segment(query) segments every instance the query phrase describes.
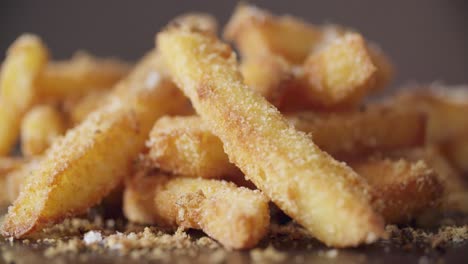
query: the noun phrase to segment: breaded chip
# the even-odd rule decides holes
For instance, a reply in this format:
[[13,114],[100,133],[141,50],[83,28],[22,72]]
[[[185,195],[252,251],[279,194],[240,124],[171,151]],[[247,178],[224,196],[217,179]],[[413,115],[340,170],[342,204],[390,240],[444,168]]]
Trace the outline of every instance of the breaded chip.
[[37,99],[37,90],[34,84],[37,77],[44,67],[47,61],[48,55],[47,49],[39,38],[33,35],[26,34],[21,36],[12,44],[8,50],[6,58],[0,70],[0,155],[5,155],[9,153],[16,143],[18,136],[21,119],[24,114],[32,105]]
[[175,18],[171,20],[170,24],[173,24],[180,27],[186,27],[189,29],[194,29],[209,32],[213,34],[217,34],[218,28],[218,24],[215,17],[209,14],[205,13],[194,12],[192,13],[186,13]]
[[32,156],[42,154],[52,143],[55,140],[65,132],[66,126],[65,121],[61,113],[54,107],[50,105],[39,105],[32,108],[23,118],[20,131],[21,145],[21,151],[24,156]]
[[5,204],[9,201],[8,196],[7,176],[10,172],[15,170],[19,168],[24,162],[24,160],[20,158],[6,157],[0,157],[0,205],[4,205]]
[[409,87],[403,89],[393,97],[387,101],[392,104],[407,108],[414,108],[424,112],[428,115],[427,138],[428,143],[442,143],[468,130],[468,118],[465,117],[468,110],[468,96],[467,87],[443,87],[436,85],[432,85],[428,87]]
[[73,99],[66,101],[64,107],[70,121],[72,125],[76,125],[80,123],[85,120],[87,116],[98,108],[106,103],[106,101],[109,97],[110,92],[105,90],[98,90],[90,92],[84,96],[78,99]]
[[240,70],[244,79],[245,84],[265,97],[268,101],[276,106],[280,106],[280,101],[286,88],[292,84],[293,80],[292,70],[290,65],[285,60],[278,56],[272,55],[265,56],[250,57],[243,60],[240,65]]
[[386,153],[386,155],[399,158],[403,158],[414,161],[423,160],[435,171],[439,181],[443,184],[444,192],[441,203],[441,209],[447,211],[455,211],[464,210],[468,207],[462,202],[468,202],[466,193],[468,192],[467,185],[460,174],[450,163],[446,156],[440,151],[439,147],[433,145],[429,145],[423,148],[416,148],[397,151]]
[[37,170],[41,159],[41,157],[35,157],[31,159],[26,161],[25,161],[19,166],[5,175],[5,186],[6,190],[5,193],[9,203],[13,203],[19,195],[25,183],[25,179],[33,173],[33,171]]
[[224,38],[235,43],[243,57],[247,58],[267,54],[277,54],[292,63],[301,64],[305,59],[314,46],[321,38],[321,32],[318,28],[299,19],[288,15],[277,17],[252,5],[240,4],[234,12],[224,30]]
[[154,175],[145,177],[136,177],[127,185],[124,195],[124,213],[129,220],[148,224],[157,224],[169,227],[178,227],[200,229],[213,238],[228,248],[241,249],[250,248],[256,245],[268,231],[269,223],[269,214],[268,201],[265,196],[258,191],[249,190],[224,181],[216,180],[170,177],[163,175]]
[[304,65],[304,86],[305,94],[314,104],[326,106],[355,104],[361,100],[371,88],[374,84],[376,76],[377,69],[372,60],[364,39],[360,34],[354,33],[348,33],[333,41],[321,50],[313,53],[308,57]]
[[277,110],[262,97],[243,84],[241,75],[237,68],[236,58],[230,47],[221,42],[213,36],[175,28],[170,28],[158,34],[157,43],[168,69],[174,80],[190,99],[195,109],[215,135],[220,138],[229,157],[245,174],[249,179],[286,213],[326,244],[341,247],[373,242],[383,234],[383,222],[381,216],[374,211],[370,202],[369,185],[349,167],[337,161],[321,150],[303,133],[296,131]]
[[343,157],[368,154],[374,151],[385,151],[403,148],[423,146],[425,140],[426,118],[424,114],[416,110],[402,110],[395,107],[383,107],[370,105],[366,109],[359,111],[353,111],[337,113],[321,113],[305,112],[287,115],[288,119],[298,130],[310,133],[315,143],[324,150],[337,157]]
[[143,149],[145,140],[152,125],[157,118],[168,113],[177,112],[186,102],[181,93],[177,91],[174,84],[159,74],[160,61],[157,52],[152,52],[139,63],[131,74],[116,86],[108,103],[94,112],[79,125],[67,132],[63,139],[55,142],[48,150],[38,167],[26,181],[19,196],[9,210],[1,229],[3,235],[19,238],[32,235],[50,223],[55,223],[67,217],[82,213],[92,206],[96,204],[120,183],[125,175],[129,174],[134,156]]
[[412,162],[402,159],[398,160],[384,159],[369,159],[363,161],[351,162],[350,165],[356,172],[367,180],[373,191],[373,204],[377,211],[381,213],[388,224],[404,223],[419,215],[422,212],[435,206],[443,193],[443,186],[434,172],[423,160]]
[[51,62],[47,65],[38,77],[36,82],[40,95],[44,99],[63,99],[69,97],[77,97],[82,96],[93,90],[100,89],[109,89],[121,79],[126,76],[130,69],[130,65],[117,59],[107,58],[97,58],[85,52],[81,51],[76,53],[70,60]]
[[[425,119],[422,114],[416,111],[407,111],[382,107],[371,107],[361,112],[337,113],[302,113],[287,115],[288,120],[298,130],[310,133],[314,142],[323,150],[338,158],[347,158],[370,153],[376,151],[384,151],[421,146],[424,142]],[[168,172],[185,176],[209,178],[218,178],[230,175],[239,175],[238,170],[229,160],[223,149],[222,143],[211,131],[201,118],[197,116],[189,117],[164,117],[157,121],[153,128],[147,145],[149,149],[148,157],[152,167],[158,168]],[[395,127],[397,121],[400,125]]]
[[222,143],[217,137],[210,133],[208,128],[202,120],[196,115],[191,117],[163,117],[156,122],[150,134],[150,138],[146,145],[150,148],[148,156],[154,166],[162,170],[176,174],[192,177],[215,178],[220,178],[224,176],[241,174],[237,167],[230,162],[223,149]]

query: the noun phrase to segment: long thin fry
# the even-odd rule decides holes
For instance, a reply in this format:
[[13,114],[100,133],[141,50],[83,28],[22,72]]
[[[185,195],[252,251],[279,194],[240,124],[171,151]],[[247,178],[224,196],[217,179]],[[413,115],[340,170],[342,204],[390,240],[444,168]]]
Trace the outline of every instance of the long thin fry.
[[66,61],[50,62],[44,69],[38,77],[36,81],[36,85],[42,99],[61,99],[71,97],[83,96],[89,92],[99,89],[109,89],[121,79],[127,75],[131,68],[129,64],[120,61],[116,59],[108,59],[96,58],[84,52],[77,52],[70,60]]
[[37,91],[34,83],[37,77],[44,67],[47,61],[48,55],[47,49],[39,38],[33,35],[26,34],[19,37],[11,46],[8,50],[6,58],[1,68],[0,75],[0,156],[6,155],[11,151],[15,144],[18,137],[20,123],[23,115],[32,105],[37,99]]
[[373,209],[370,203],[369,185],[346,165],[335,160],[321,150],[304,134],[293,129],[276,109],[263,98],[242,83],[242,78],[237,68],[236,58],[230,47],[222,43],[213,36],[175,28],[170,28],[158,35],[157,42],[170,73],[177,84],[191,100],[194,107],[215,135],[219,136],[229,157],[246,175],[250,180],[284,211],[327,245],[342,247],[372,242],[383,235],[383,220]]
[[159,74],[160,62],[157,52],[152,52],[143,61],[138,64],[132,74],[118,84],[112,94],[112,100],[89,116],[83,123],[68,132],[63,139],[57,142],[49,149],[40,163],[39,169],[34,171],[32,175],[28,177],[19,196],[10,208],[1,228],[1,233],[5,236],[23,237],[34,234],[48,224],[57,222],[67,217],[81,213],[97,203],[121,182],[123,178],[131,168],[133,158],[144,146],[145,139],[152,125],[157,118],[165,114],[178,111],[186,102],[171,82]]
[[260,192],[247,189],[224,181],[216,180],[169,177],[162,175],[153,175],[148,177],[136,177],[127,185],[124,195],[124,212],[130,220],[143,223],[157,224],[170,227],[181,226],[185,228],[201,229],[211,237],[215,239],[228,248],[243,249],[255,246],[266,233],[269,225],[269,217],[268,200]]
[[[425,119],[421,113],[414,111],[401,111],[397,109],[381,108],[369,108],[364,111],[335,114],[324,113],[320,114],[311,112],[287,115],[289,122],[293,124],[296,129],[311,134],[314,142],[323,150],[335,157],[342,158],[351,157],[377,151],[386,151],[397,149],[421,146],[424,142]],[[209,178],[218,178],[230,175],[236,175],[238,171],[225,154],[222,143],[211,131],[201,118],[197,116],[189,116],[185,117],[164,117],[157,121],[153,128],[147,145],[150,150],[148,154],[150,165],[168,172],[185,176]],[[393,126],[397,121],[401,125],[397,127]]]
[[30,156],[42,154],[52,143],[55,140],[65,132],[66,125],[61,113],[54,107],[50,105],[39,105],[32,108],[22,119],[20,133],[22,154],[27,157]]
[[7,176],[10,172],[15,170],[19,168],[24,162],[24,160],[20,158],[4,157],[0,157],[0,205],[2,205],[9,201],[8,196]]

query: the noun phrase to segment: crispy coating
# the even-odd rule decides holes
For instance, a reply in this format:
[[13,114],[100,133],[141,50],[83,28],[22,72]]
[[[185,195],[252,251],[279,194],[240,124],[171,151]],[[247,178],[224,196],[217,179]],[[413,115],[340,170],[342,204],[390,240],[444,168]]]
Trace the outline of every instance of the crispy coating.
[[288,119],[298,130],[310,133],[315,143],[324,150],[336,157],[344,157],[368,154],[374,151],[385,151],[403,148],[423,146],[425,139],[426,118],[424,114],[416,110],[409,109],[403,110],[396,107],[374,106],[370,105],[365,109],[361,111],[353,111],[337,113],[321,113],[305,112],[287,115]]
[[466,198],[468,197],[466,194],[468,190],[467,185],[460,174],[452,165],[444,154],[443,154],[438,146],[429,145],[423,148],[417,148],[402,150],[386,153],[388,155],[399,158],[403,158],[414,161],[419,160],[424,160],[436,173],[440,182],[443,184],[444,190],[444,194],[442,198],[441,209],[449,211],[458,211],[468,207],[462,202],[467,202]]
[[180,175],[192,177],[215,178],[231,175],[240,175],[241,173],[234,164],[230,163],[228,158],[223,149],[222,142],[210,132],[208,128],[202,120],[197,116],[189,117],[163,117],[156,122],[151,132],[147,145],[150,149],[148,155],[152,165],[165,171]]
[[73,99],[66,101],[64,105],[65,111],[67,113],[69,121],[72,125],[76,125],[80,123],[85,120],[87,116],[98,108],[102,105],[106,103],[106,101],[109,97],[110,92],[106,90],[97,90],[90,92],[84,96],[78,99]]
[[434,172],[425,162],[421,160],[413,162],[402,159],[397,160],[385,159],[368,159],[355,162],[351,162],[350,165],[357,173],[366,179],[373,190],[373,204],[377,211],[381,213],[387,224],[405,223],[417,216],[422,212],[436,205],[443,192],[443,186]]
[[177,84],[191,100],[195,109],[215,135],[220,138],[231,161],[239,167],[252,182],[286,213],[326,244],[339,247],[354,246],[365,242],[370,243],[383,235],[383,220],[373,209],[370,203],[369,185],[346,165],[337,161],[321,150],[303,133],[296,131],[277,110],[262,97],[242,83],[242,78],[237,68],[236,58],[230,47],[224,44],[211,35],[198,33],[175,28],[171,28],[158,34],[158,45],[170,73]]
[[[270,101],[282,111],[292,111],[312,109],[346,109],[360,103],[367,93],[384,88],[393,78],[393,67],[390,61],[378,46],[374,44],[368,44],[361,35],[353,30],[335,25],[315,26],[289,16],[275,16],[268,12],[251,5],[240,4],[235,11],[227,25],[224,32],[225,39],[234,42],[242,55],[242,72],[246,79],[246,83],[251,87],[250,81],[254,80],[252,87],[272,90],[278,89],[278,80],[283,76],[289,76],[289,82],[281,82],[281,89],[283,93],[280,102]],[[293,65],[288,69],[279,69],[275,61],[278,57]],[[259,57],[263,62],[263,67],[258,65]],[[268,79],[267,72],[271,74]]]
[[327,106],[356,104],[356,102],[360,102],[374,84],[376,76],[377,69],[373,62],[364,39],[359,33],[346,33],[345,35],[336,39],[319,51],[311,54],[306,60],[304,64],[304,86],[305,94],[314,104]]
[[186,27],[190,29],[198,30],[208,32],[213,34],[217,34],[218,30],[218,23],[215,17],[209,14],[205,13],[195,12],[187,13],[178,16],[172,20],[171,20],[170,24],[176,25],[180,27]]
[[433,85],[426,89],[420,89],[424,87],[408,89],[396,95],[394,103],[401,104],[407,107],[420,109],[428,115],[427,140],[429,144],[440,144],[444,152],[453,164],[462,172],[468,171],[468,143],[467,130],[468,132],[468,121],[465,114],[468,109],[468,96],[467,87],[441,87],[437,85]]
[[46,152],[37,169],[26,180],[19,196],[10,208],[1,228],[3,236],[12,236],[18,238],[32,235],[50,223],[55,223],[67,217],[85,212],[89,208],[97,203],[120,183],[125,175],[129,173],[133,159],[137,153],[141,151],[148,133],[155,120],[162,115],[178,111],[179,107],[185,104],[186,100],[170,81],[159,74],[160,61],[157,52],[152,52],[136,66],[135,70],[126,78],[116,85],[112,94],[112,99],[105,105],[94,112],[78,126],[68,131],[62,139],[55,142]]
[[468,130],[468,119],[465,117],[468,110],[468,96],[467,87],[441,87],[437,85],[433,85],[428,87],[410,87],[403,89],[393,97],[389,101],[402,107],[415,108],[426,113],[428,117],[427,136],[428,143],[442,143]]
[[[376,71],[374,83],[369,87],[373,90],[379,90],[383,88],[388,85],[391,81],[394,75],[394,68],[391,61],[388,57],[379,46],[375,43],[366,41],[366,47],[373,64],[376,68]],[[323,33],[321,42],[316,46],[313,52],[317,52],[317,51],[322,49],[326,46],[349,33],[355,33],[354,29],[344,27],[344,26],[333,24],[328,24],[321,27]]]
[[[387,151],[396,149],[422,146],[424,142],[425,120],[422,114],[416,111],[407,111],[382,107],[371,107],[361,112],[333,113],[318,113],[306,112],[288,115],[287,119],[296,129],[310,134],[314,142],[323,150],[338,158],[344,158],[357,156],[377,151]],[[148,156],[152,166],[176,174],[193,177],[214,178],[223,177],[227,175],[238,175],[238,171],[229,160],[223,149],[222,143],[211,131],[201,118],[196,116],[188,117],[164,117],[157,121],[153,128],[148,142],[149,152]],[[400,125],[395,127],[397,121]]]
[[265,54],[277,54],[292,63],[301,64],[314,46],[320,41],[321,37],[320,29],[297,18],[288,15],[280,16],[275,16],[266,11],[251,5],[239,4],[229,21],[224,30],[224,38],[235,43],[243,57],[254,57]]
[[121,79],[127,75],[130,70],[130,65],[117,59],[105,58],[97,58],[83,51],[76,53],[70,60],[51,62],[47,65],[38,77],[36,81],[36,85],[43,100],[48,99],[54,99],[58,100],[70,97],[77,97],[82,96],[93,90],[100,89],[109,89]]
[[33,173],[33,171],[39,169],[39,163],[42,157],[38,156],[40,157],[35,157],[29,160],[24,161],[15,169],[9,172],[5,177],[5,183],[6,193],[5,193],[9,203],[13,203],[19,195],[24,183],[26,178]]
[[54,107],[50,105],[39,105],[32,108],[23,118],[20,129],[21,147],[22,154],[27,157],[42,154],[52,143],[55,140],[65,132],[66,126],[65,121],[61,113]]
[[244,79],[245,84],[265,97],[268,101],[276,106],[280,106],[280,101],[286,88],[294,82],[291,66],[281,57],[273,55],[264,55],[262,56],[250,57],[243,59],[240,65],[240,70]]
[[37,99],[37,90],[34,84],[37,77],[44,67],[47,61],[48,53],[47,49],[39,38],[33,35],[28,34],[24,34],[17,39],[10,47],[7,52],[6,58],[0,70],[0,155],[6,155],[11,151],[15,144],[18,137],[21,119],[24,114]]
[[173,177],[168,177],[164,175],[154,175],[147,177],[136,177],[127,185],[124,195],[124,212],[129,220],[144,223],[158,224],[169,227],[178,227],[200,229],[213,238],[217,240],[227,248],[241,249],[250,248],[256,245],[266,234],[269,226],[269,214],[268,201],[262,193],[244,188],[224,181],[216,180]]

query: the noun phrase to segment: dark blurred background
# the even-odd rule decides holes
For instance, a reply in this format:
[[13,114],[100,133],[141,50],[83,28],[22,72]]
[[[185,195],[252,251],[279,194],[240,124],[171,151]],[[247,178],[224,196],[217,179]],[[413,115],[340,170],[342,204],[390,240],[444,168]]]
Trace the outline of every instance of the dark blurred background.
[[[337,0],[327,1],[264,1],[251,1],[278,14],[287,13],[299,16],[313,23],[333,22],[353,27],[361,32],[369,39],[378,42],[396,64],[398,73],[394,86],[411,81],[429,82],[437,80],[450,84],[468,83],[468,1],[460,0],[447,1],[443,0],[383,1],[368,0],[356,1]],[[213,13],[223,25],[229,17],[237,1],[158,1],[142,0],[136,1],[118,0],[76,1],[54,0],[0,0],[0,50],[2,59],[9,44],[19,35],[24,32],[32,32],[40,35],[51,49],[55,58],[66,58],[78,49],[84,49],[101,56],[117,56],[130,60],[135,60],[153,46],[155,33],[172,18],[179,14],[190,11],[199,11]]]

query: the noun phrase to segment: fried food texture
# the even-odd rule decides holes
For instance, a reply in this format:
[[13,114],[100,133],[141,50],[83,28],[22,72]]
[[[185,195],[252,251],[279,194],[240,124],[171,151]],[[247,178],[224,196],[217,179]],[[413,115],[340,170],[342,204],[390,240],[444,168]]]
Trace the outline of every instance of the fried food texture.
[[129,76],[116,85],[112,94],[112,99],[89,116],[78,126],[68,131],[62,139],[55,142],[46,152],[37,169],[26,180],[18,198],[10,208],[1,228],[1,232],[5,236],[20,238],[33,235],[49,224],[57,222],[67,217],[85,212],[89,208],[97,203],[120,183],[125,175],[130,172],[133,159],[143,148],[145,139],[155,120],[159,117],[166,114],[175,113],[186,103],[185,99],[172,83],[159,73],[160,61],[159,56],[156,52],[152,52],[140,62]]
[[170,173],[192,177],[215,178],[220,178],[224,176],[241,174],[237,167],[230,162],[223,149],[222,142],[215,136],[210,131],[202,120],[196,116],[188,117],[163,117],[156,122],[150,134],[150,138],[147,143],[149,150],[148,157],[154,167]]
[[42,154],[53,142],[55,140],[65,132],[66,124],[61,112],[51,105],[39,105],[32,108],[23,118],[20,129],[21,149],[23,156],[28,157]]
[[259,190],[253,191],[221,180],[194,178],[170,177],[163,175],[153,175],[141,178],[135,177],[125,190],[124,199],[124,210],[126,215],[130,220],[138,222],[157,224],[168,227],[178,227],[200,229],[213,238],[217,240],[227,248],[242,249],[250,248],[256,245],[268,231],[269,223],[269,215],[268,200]]
[[24,34],[17,39],[8,49],[7,54],[0,71],[0,155],[3,156],[9,154],[16,143],[19,133],[20,124],[22,117],[37,99],[37,90],[34,83],[37,77],[44,67],[47,62],[48,56],[48,50],[42,42],[37,36],[29,34]]
[[350,168],[337,161],[321,150],[303,133],[296,131],[277,110],[262,97],[243,84],[241,76],[237,68],[236,58],[230,47],[222,43],[213,36],[175,28],[170,28],[158,34],[157,43],[172,78],[190,99],[195,109],[215,135],[220,138],[229,157],[257,187],[285,212],[327,245],[341,247],[373,242],[383,234],[383,222],[381,217],[374,211],[370,202],[369,185]]
[[412,162],[404,159],[394,160],[385,158],[381,159],[375,158],[356,162],[351,162],[350,165],[357,173],[366,179],[372,188],[373,198],[373,204],[377,211],[381,213],[387,224],[405,223],[417,216],[422,212],[428,209],[436,206],[443,194],[443,185],[439,180],[434,170],[429,167],[423,160]]

